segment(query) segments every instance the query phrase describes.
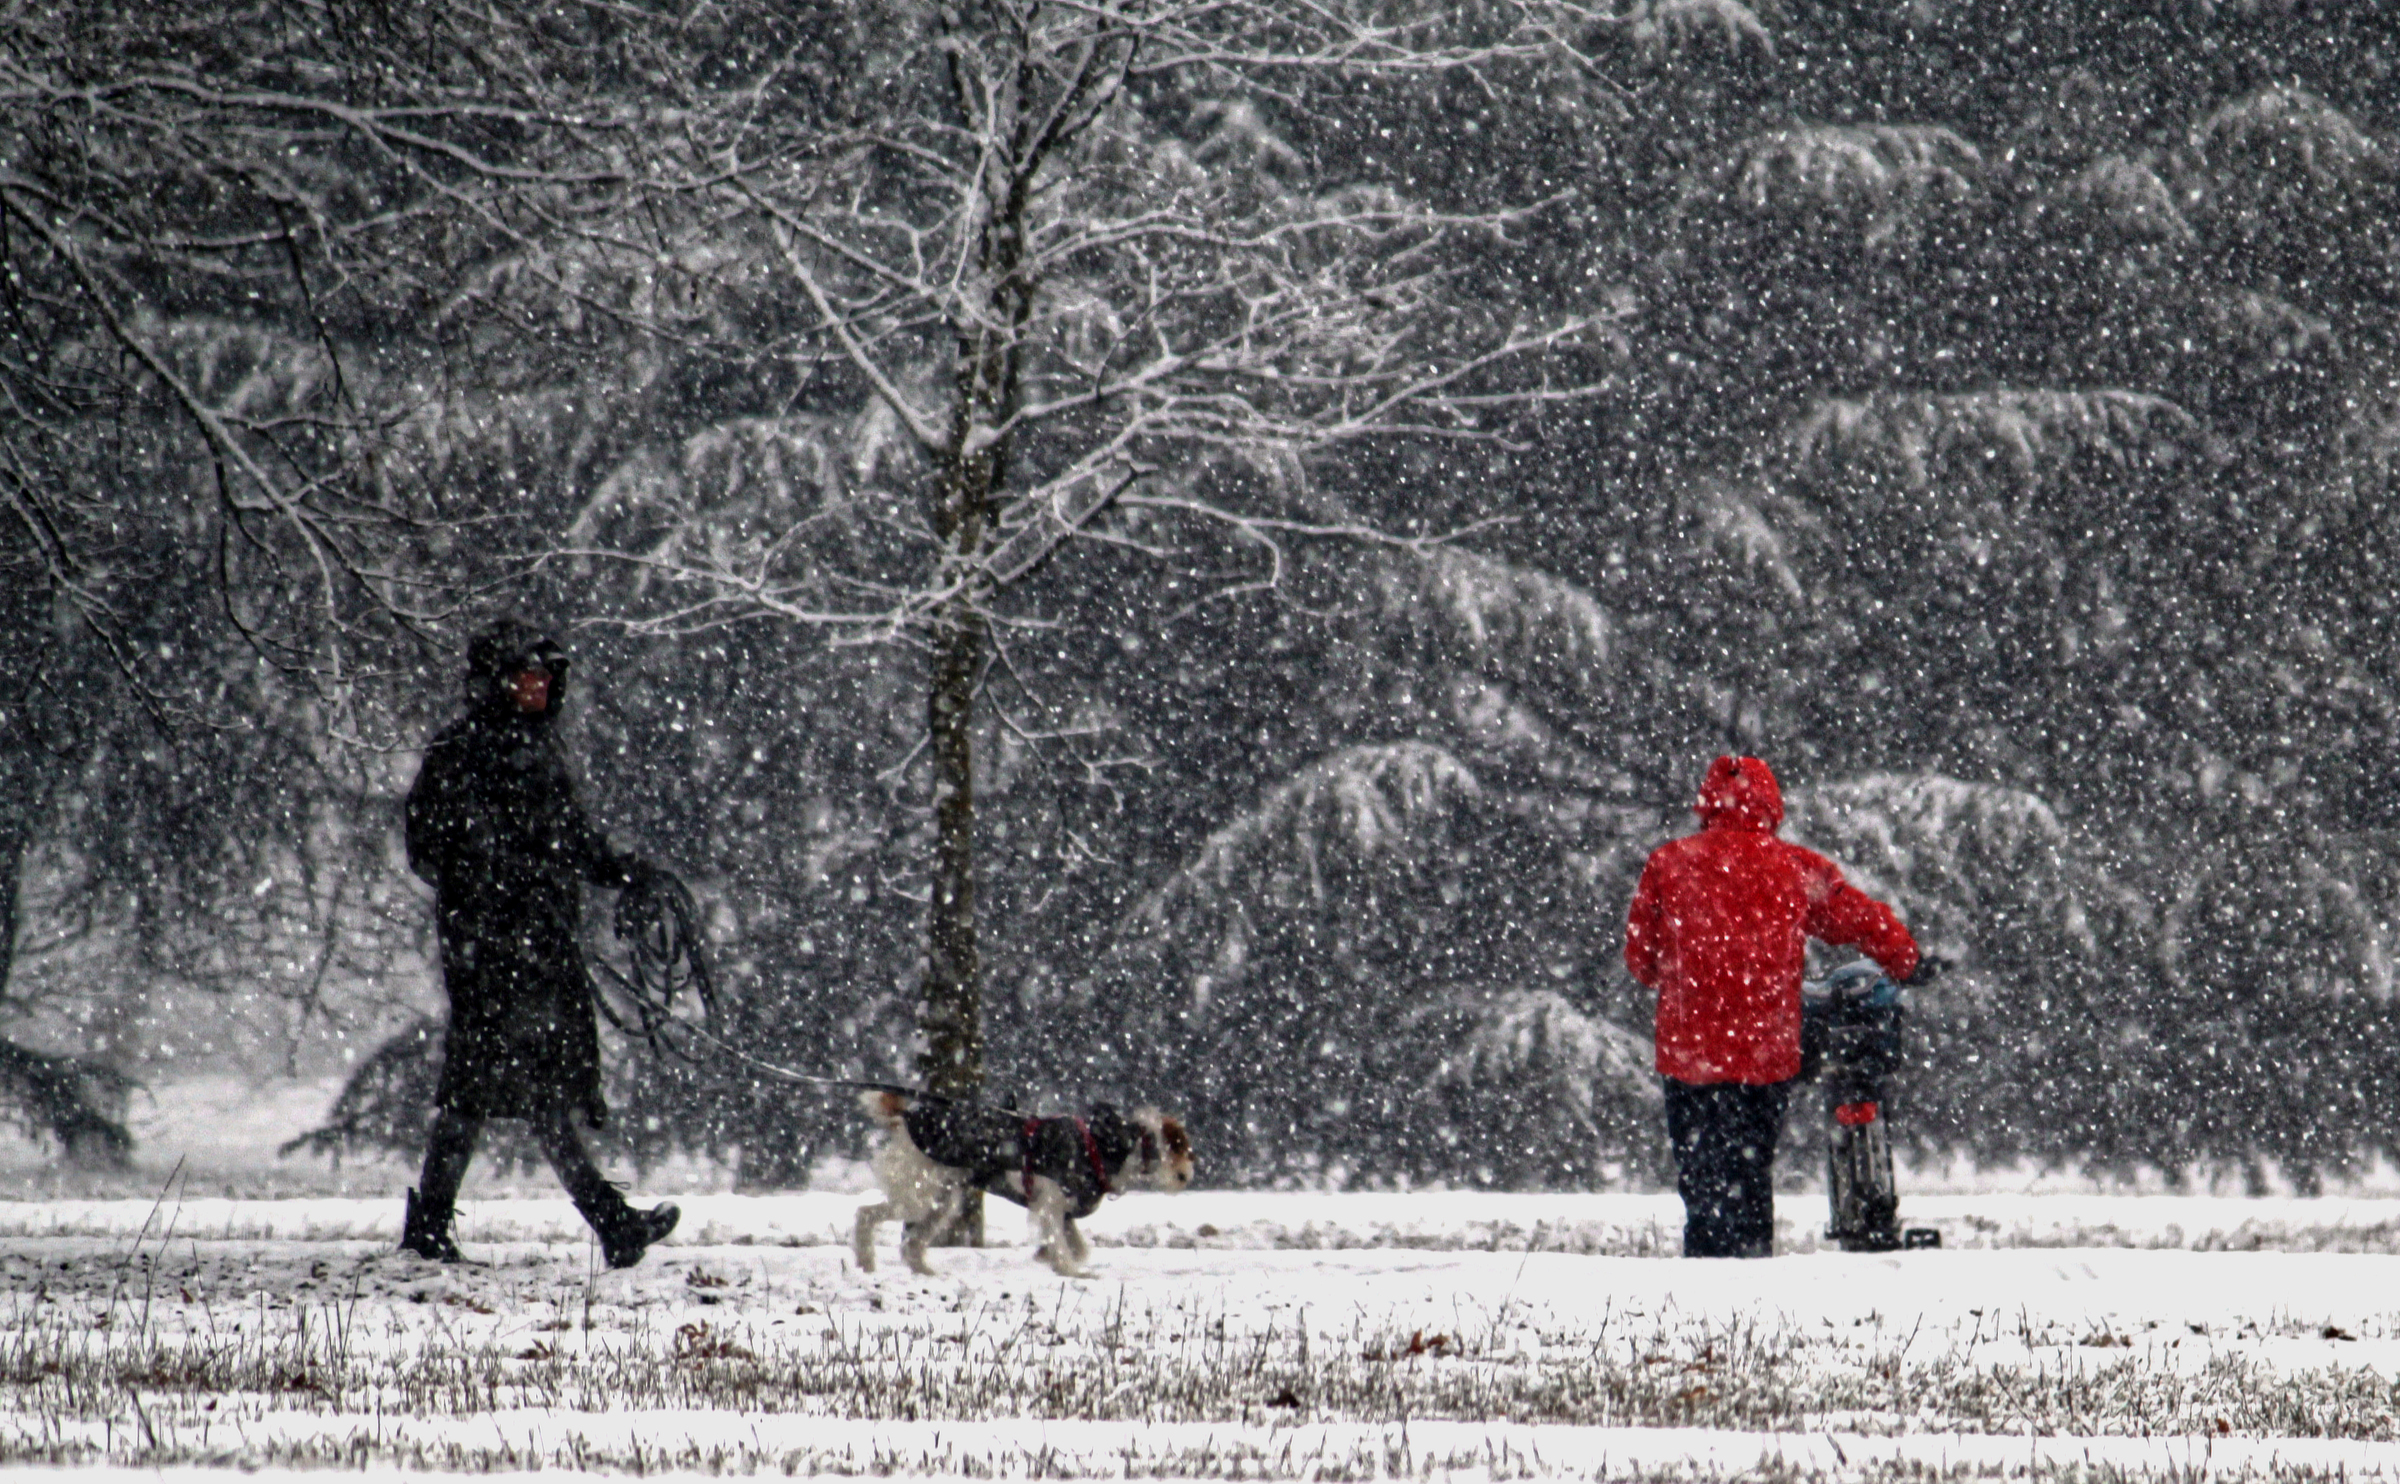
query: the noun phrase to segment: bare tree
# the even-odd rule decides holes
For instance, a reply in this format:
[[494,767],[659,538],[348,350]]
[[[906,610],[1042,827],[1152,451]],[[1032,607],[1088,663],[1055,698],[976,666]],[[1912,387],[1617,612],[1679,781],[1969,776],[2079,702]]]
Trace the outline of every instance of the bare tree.
[[[483,334],[493,306],[453,280],[613,188],[609,176],[558,169],[562,151],[586,162],[610,118],[549,112],[550,89],[607,59],[588,33],[447,3],[396,9],[336,1],[304,7],[75,3],[0,8],[0,495],[0,1012],[13,1024],[50,1015],[14,973],[59,941],[59,925],[31,922],[35,904],[95,912],[183,983],[262,985],[261,955],[308,965],[285,985],[298,1014],[318,1014],[345,960],[416,938],[393,921],[380,818],[391,788],[378,751],[397,739],[420,643],[483,574],[444,548],[461,528],[494,533],[471,551],[512,544],[483,488],[426,481],[427,409],[457,395],[445,351]],[[53,1077],[25,1106],[60,1107],[78,1084]],[[69,1145],[93,1145],[76,1124],[38,1111]]]
[[[9,523],[7,553],[110,647],[130,678],[139,667],[108,552],[124,531],[124,485],[169,472],[181,498],[138,512],[145,531],[166,520],[214,569],[219,616],[259,655],[340,707],[394,633],[442,615],[444,595],[409,558],[472,514],[474,492],[430,487],[409,455],[439,404],[459,393],[443,343],[472,351],[503,308],[478,288],[478,272],[504,257],[517,277],[573,298],[539,245],[585,214],[619,202],[621,178],[599,161],[620,125],[590,84],[613,64],[605,32],[446,3],[395,10],[336,2],[315,9],[85,4],[10,9],[0,27],[0,295],[13,332],[0,352],[0,390],[14,415],[0,426],[0,509]],[[144,430],[110,445],[89,432]]]
[[661,241],[668,262],[706,262],[718,287],[764,307],[750,353],[796,388],[792,402],[864,412],[767,415],[704,428],[674,453],[632,462],[600,489],[569,542],[571,555],[634,564],[648,584],[635,626],[662,633],[765,618],[820,631],[833,642],[915,645],[927,664],[925,739],[934,822],[921,1072],[935,1090],[967,1093],[983,1080],[974,830],[977,703],[1016,626],[1045,622],[1028,581],[1070,543],[1129,545],[1155,553],[1205,529],[1252,557],[1232,585],[1275,586],[1293,543],[1342,538],[1423,548],[1435,537],[1385,534],[1310,480],[1311,456],[1371,434],[1494,440],[1526,404],[1573,395],[1574,350],[1596,319],[1537,316],[1456,291],[1463,258],[1543,206],[1446,216],[1339,162],[1304,161],[1278,128],[1365,91],[1543,66],[1554,44],[1536,7],[1291,3],[1011,3],[854,7],[822,36],[689,97],[656,182],[689,223]]

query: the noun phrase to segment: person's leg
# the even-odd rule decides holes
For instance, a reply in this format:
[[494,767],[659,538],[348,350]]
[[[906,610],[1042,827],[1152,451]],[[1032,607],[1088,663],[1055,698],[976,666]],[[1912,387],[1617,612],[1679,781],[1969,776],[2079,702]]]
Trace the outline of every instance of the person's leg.
[[1688,1257],[1710,1257],[1734,1255],[1738,1235],[1733,1228],[1737,1191],[1729,1168],[1728,1087],[1720,1084],[1698,1085],[1662,1078],[1669,1137],[1677,1167],[1679,1192],[1686,1209],[1683,1254]]
[[438,1111],[431,1127],[418,1187],[407,1195],[402,1249],[430,1259],[455,1263],[460,1255],[449,1233],[457,1195],[473,1155],[483,1120],[443,1109]]
[[572,1114],[562,1106],[529,1120],[544,1155],[582,1215],[600,1239],[606,1259],[613,1268],[637,1264],[646,1248],[672,1231],[680,1212],[670,1203],[645,1212],[632,1208],[616,1185],[609,1181],[594,1161],[573,1126]]
[[618,1188],[605,1177],[574,1128],[571,1114],[563,1107],[529,1119],[529,1126],[544,1156],[588,1224],[603,1235],[621,1223],[630,1208]]
[[1757,1257],[1772,1255],[1774,1232],[1773,1164],[1792,1084],[1788,1082],[1728,1089],[1736,1095],[1727,1154],[1734,1189],[1730,1235],[1735,1255]]

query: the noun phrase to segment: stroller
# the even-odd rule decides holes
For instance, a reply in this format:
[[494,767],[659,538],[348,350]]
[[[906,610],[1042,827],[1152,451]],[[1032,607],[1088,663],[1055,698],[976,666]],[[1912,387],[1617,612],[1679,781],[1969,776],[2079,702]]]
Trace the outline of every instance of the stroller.
[[1901,1060],[1900,1024],[1903,1008],[1900,990],[1872,961],[1861,959],[1803,985],[1803,1076],[1823,1083],[1828,1122],[1828,1187],[1831,1221],[1826,1233],[1845,1251],[1873,1252],[1939,1247],[1941,1233],[1931,1228],[1902,1228],[1897,1221],[1897,1195],[1885,1111],[1889,1086]]

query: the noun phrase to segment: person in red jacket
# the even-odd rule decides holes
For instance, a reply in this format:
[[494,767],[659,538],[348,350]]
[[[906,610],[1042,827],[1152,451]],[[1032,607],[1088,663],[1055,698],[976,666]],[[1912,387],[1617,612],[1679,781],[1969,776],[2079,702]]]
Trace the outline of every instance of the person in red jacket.
[[1864,949],[1894,980],[1907,981],[1919,968],[1918,945],[1889,908],[1848,884],[1830,860],[1775,835],[1784,815],[1779,786],[1768,764],[1757,758],[1717,757],[1694,804],[1703,829],[1658,847],[1647,860],[1630,910],[1625,955],[1631,975],[1656,993],[1656,1067],[1663,1079],[1666,1117],[1686,1213],[1686,1256],[1766,1256],[1773,1250],[1772,1162],[1791,1086],[1801,1067],[1801,990],[1807,938]]

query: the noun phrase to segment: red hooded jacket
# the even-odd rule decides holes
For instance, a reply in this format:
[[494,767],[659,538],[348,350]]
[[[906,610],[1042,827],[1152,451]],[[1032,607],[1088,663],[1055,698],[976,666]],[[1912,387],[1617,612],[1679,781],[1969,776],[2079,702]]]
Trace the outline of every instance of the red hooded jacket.
[[1687,1083],[1771,1084],[1797,1076],[1801,1059],[1801,994],[1806,938],[1861,947],[1897,980],[1914,973],[1919,955],[1915,941],[1889,908],[1848,884],[1830,860],[1775,836],[1783,815],[1779,786],[1767,763],[1755,758],[1716,758],[1694,806],[1704,825],[1699,833],[1660,845],[1649,857],[1629,913],[1626,965],[1636,979],[1657,992],[1656,1067],[1662,1075]]

